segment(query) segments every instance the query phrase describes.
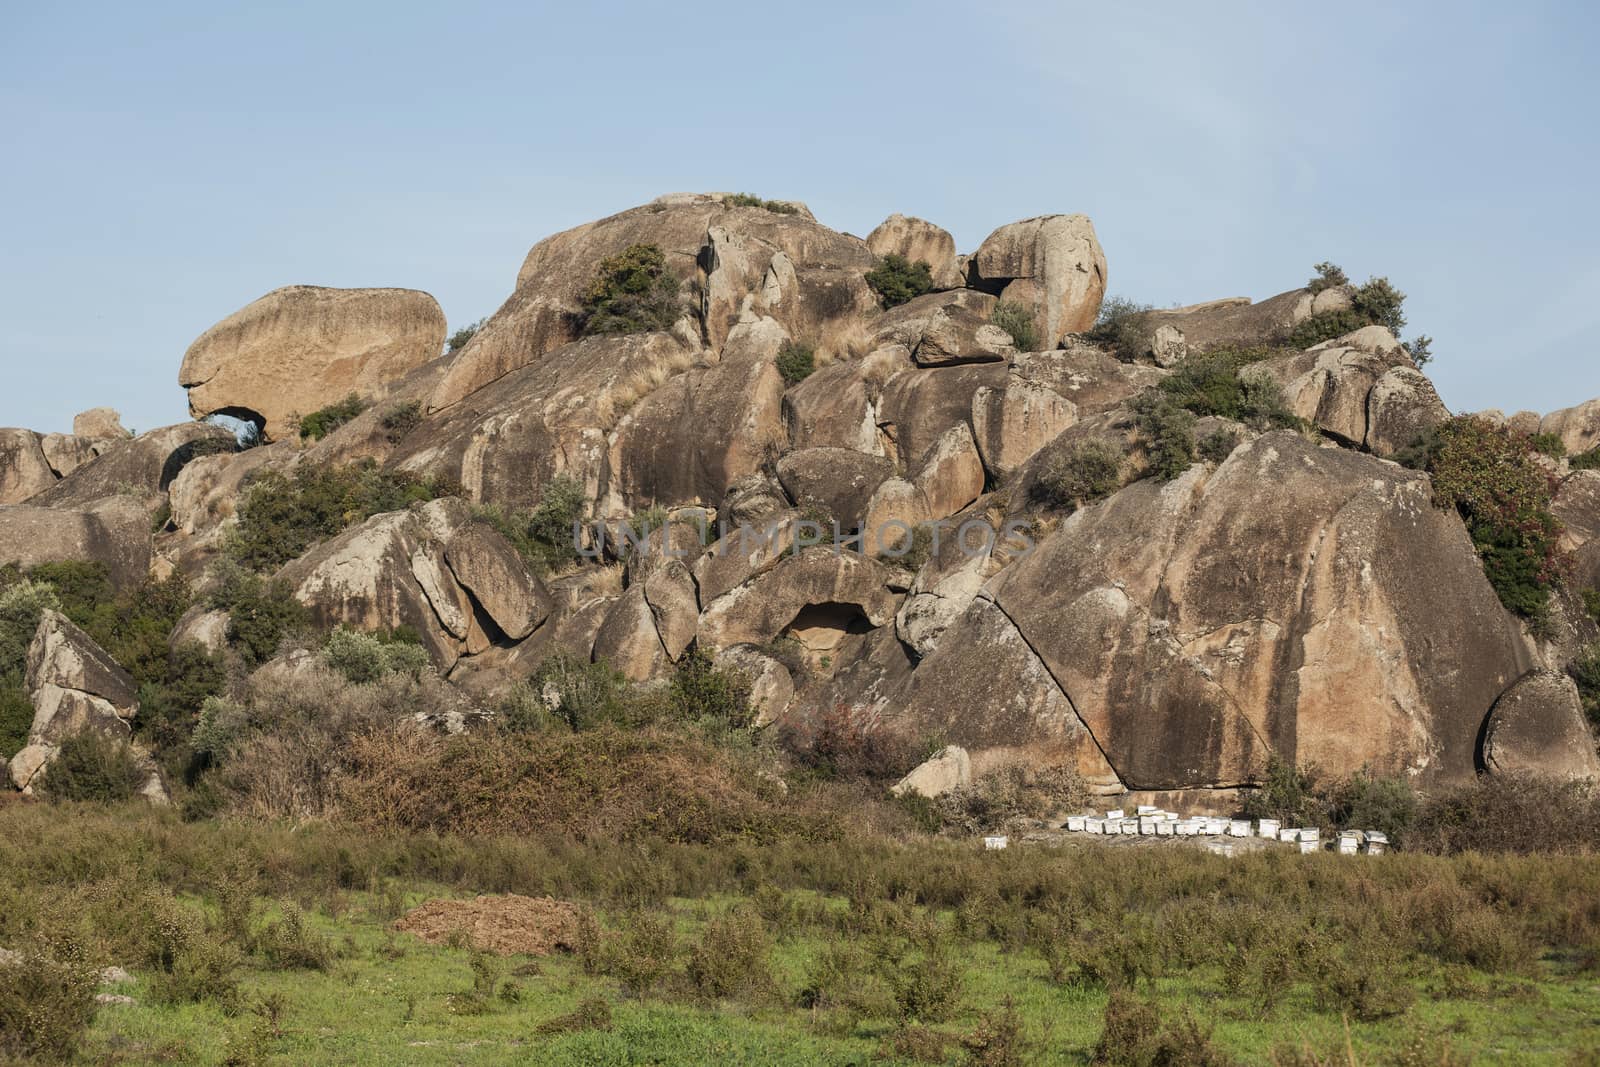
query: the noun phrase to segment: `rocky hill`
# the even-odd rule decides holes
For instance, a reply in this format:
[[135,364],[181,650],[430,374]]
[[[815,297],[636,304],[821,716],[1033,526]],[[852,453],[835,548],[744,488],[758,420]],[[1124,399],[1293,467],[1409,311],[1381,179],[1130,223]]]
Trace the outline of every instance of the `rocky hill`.
[[[296,599],[317,623],[415,635],[439,674],[479,705],[534,675],[553,654],[605,660],[636,682],[662,678],[699,653],[749,678],[762,721],[798,736],[844,719],[869,732],[965,747],[974,775],[1011,763],[1071,766],[1100,792],[1229,791],[1261,780],[1271,759],[1448,784],[1484,772],[1588,777],[1600,772],[1580,690],[1600,609],[1600,400],[1548,415],[1453,417],[1396,335],[1379,291],[1331,276],[1258,302],[1230,298],[1162,312],[1106,305],[1108,263],[1087,217],[1057,214],[1002,225],[968,256],[935,224],[893,215],[864,239],[824,227],[799,203],[680,193],[550,237],[532,247],[502,308],[449,340],[437,302],[420,291],[283,287],[230,315],[193,342],[178,373],[197,421],[223,414],[247,421],[246,445],[205,420],[128,437],[111,412],[85,412],[69,436],[0,429],[0,563],[99,562],[117,589],[178,573],[212,598],[184,615],[169,637],[221,648],[250,641],[243,601],[216,593],[245,574]],[[53,611],[41,623],[24,681],[35,715],[11,777],[25,788],[69,729],[126,730],[137,705],[121,667]]]

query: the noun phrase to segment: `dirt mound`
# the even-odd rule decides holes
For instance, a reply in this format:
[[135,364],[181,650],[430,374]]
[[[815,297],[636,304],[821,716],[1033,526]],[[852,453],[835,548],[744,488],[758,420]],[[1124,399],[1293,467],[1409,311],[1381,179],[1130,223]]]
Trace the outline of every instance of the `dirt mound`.
[[459,936],[476,949],[503,955],[521,954],[548,955],[558,951],[571,951],[577,932],[581,909],[575,904],[547,897],[534,898],[514,895],[485,896],[469,900],[431,900],[410,911],[395,923],[395,929],[413,934],[430,943],[444,944]]

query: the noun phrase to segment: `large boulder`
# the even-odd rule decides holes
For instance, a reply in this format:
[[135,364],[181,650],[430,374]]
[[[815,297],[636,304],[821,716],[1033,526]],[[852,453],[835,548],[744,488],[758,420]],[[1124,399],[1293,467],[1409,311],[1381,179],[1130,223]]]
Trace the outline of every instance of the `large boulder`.
[[803,511],[817,509],[839,523],[842,529],[849,530],[859,525],[865,516],[867,505],[877,487],[894,474],[894,465],[886,458],[841,448],[809,448],[787,453],[777,462],[777,476],[789,498]]
[[894,344],[905,345],[918,365],[927,366],[1005,361],[1016,352],[1013,340],[1006,331],[989,321],[999,301],[993,296],[969,289],[925,294],[889,310],[873,322],[873,341],[877,347]]
[[705,604],[699,622],[698,642],[711,651],[738,644],[763,645],[788,632],[816,647],[848,632],[880,627],[892,619],[895,601],[888,585],[889,573],[875,561],[829,544],[805,548],[796,554],[787,555],[738,586]]
[[874,259],[861,240],[822,227],[801,207],[786,213],[728,203],[727,194],[672,194],[645,205],[554,235],[536,244],[523,263],[513,293],[456,358],[427,403],[430,411],[449,407],[491,383],[577,339],[582,326],[582,298],[601,260],[636,244],[654,244],[665,253],[669,271],[686,284],[685,309],[690,288],[701,294],[699,313],[709,345],[719,348],[743,313],[751,311],[778,318],[793,335],[831,343],[830,330],[875,306],[875,299],[862,278]]
[[971,417],[974,437],[985,468],[998,480],[1005,478],[1077,420],[1078,410],[1075,404],[1044,384],[1021,376],[1015,368],[1002,388],[982,386],[973,393]]
[[[120,740],[131,740],[131,722],[139,708],[134,679],[77,626],[56,610],[45,610],[27,652],[26,683],[35,711],[25,747],[13,756],[9,769],[14,786],[31,793],[64,740],[88,731]],[[167,799],[158,769],[141,750],[140,758],[146,775],[142,792],[155,801]]]
[[782,407],[789,444],[796,449],[835,447],[881,456],[893,452],[893,442],[878,423],[884,384],[900,372],[913,367],[908,347],[896,343],[875,349],[863,359],[837,362],[824,366],[785,392]]
[[604,510],[609,514],[627,514],[652,505],[715,505],[738,479],[753,473],[781,452],[786,439],[780,410],[785,386],[773,360],[787,334],[770,318],[739,324],[728,338],[719,362],[669,379],[620,419],[611,437],[607,468],[608,476]]
[[424,292],[402,289],[342,289],[297,285],[273,290],[211,327],[187,349],[178,380],[188,392],[190,412],[197,417],[220,413],[258,421],[269,438],[285,438],[295,429],[296,420],[352,393],[371,400],[386,395],[394,382],[439,355],[445,338],[446,320],[435,298]]
[[96,407],[74,415],[72,432],[73,436],[90,439],[119,439],[131,436],[122,424],[119,412],[112,407]]
[[759,728],[776,721],[787,711],[794,698],[795,688],[793,676],[785,665],[755,646],[749,645],[735,645],[718,652],[712,661],[715,667],[741,675],[749,686],[749,704],[755,716],[753,725]]
[[1291,412],[1344,443],[1386,455],[1405,447],[1420,433],[1448,419],[1450,415],[1425,377],[1412,366],[1409,355],[1385,328],[1370,326],[1302,352],[1275,357],[1243,369],[1242,376],[1263,375],[1278,383]]
[[[998,664],[986,648],[1008,624],[1053,680],[1121,781],[1133,788],[1226,787],[1259,779],[1270,753],[1341,776],[1368,765],[1380,774],[1414,773],[1433,780],[1459,780],[1474,774],[1478,732],[1494,699],[1531,664],[1517,623],[1501,608],[1456,514],[1433,506],[1426,476],[1343,449],[1318,447],[1293,433],[1278,431],[1242,445],[1214,471],[1198,465],[1171,483],[1139,482],[1067,518],[1038,548],[1002,571],[914,674],[916,690],[899,699],[907,727],[958,720],[967,707],[935,665],[957,656]],[[1060,730],[1034,729],[1020,713],[1011,728],[976,740],[949,734],[956,744],[1036,744],[1060,738]],[[989,672],[991,691],[1010,692],[1020,685],[1019,667]],[[966,728],[983,729],[979,715]]]
[[1106,289],[1107,271],[1106,260],[1090,220],[1084,215],[1049,215],[1007,224],[992,232],[968,261],[975,286],[1032,310],[1041,332],[1040,345],[1052,349],[1068,334],[1085,330],[1094,324]]
[[1572,679],[1562,672],[1536,668],[1517,680],[1496,701],[1485,726],[1482,751],[1482,764],[1492,774],[1510,777],[1539,776],[1579,780],[1600,778],[1600,766],[1594,737],[1586,723],[1578,691]]
[[222,427],[193,422],[153,430],[116,444],[80,466],[29,501],[40,506],[76,508],[113,498],[139,500],[151,511],[165,502],[168,488],[187,464],[204,455],[233,451],[237,445],[233,434]]
[[1239,348],[1283,344],[1296,326],[1317,314],[1348,309],[1352,304],[1348,287],[1332,287],[1315,293],[1305,288],[1291,290],[1253,304],[1248,298],[1229,298],[1177,309],[1150,311],[1139,315],[1133,328],[1135,355],[1155,354],[1157,332],[1169,327],[1162,335],[1161,344],[1167,361],[1224,347]]
[[12,562],[25,569],[47,562],[68,561],[98,562],[105,565],[112,583],[124,590],[140,584],[150,573],[153,550],[149,516],[135,499],[111,498],[84,508],[62,507],[0,506],[0,565]]
[[531,508],[542,499],[544,486],[559,476],[577,481],[590,501],[600,496],[608,476],[608,437],[625,414],[662,384],[677,380],[702,352],[668,333],[589,337],[548,353],[535,364],[521,367],[474,393],[470,399],[431,416],[405,436],[387,462],[390,467],[458,484],[474,502]]
[[982,388],[996,389],[1004,386],[1008,378],[1008,369],[1004,362],[904,370],[894,375],[884,384],[876,413],[877,422],[892,446],[891,456],[898,459],[910,475],[915,475],[919,464],[941,437],[957,425],[970,425],[974,396]]
[[1572,407],[1555,411],[1543,416],[1538,425],[1539,432],[1554,434],[1560,437],[1568,455],[1577,455],[1600,445],[1600,399],[1592,399]]
[[1095,346],[1068,339],[1064,348],[1043,352],[1018,354],[1011,368],[1011,379],[1034,383],[1049,389],[1072,403],[1078,416],[1088,416],[1114,408],[1144,389],[1155,385],[1168,375],[1166,371],[1146,365],[1124,363]]
[[0,428],[0,505],[18,504],[52,486],[57,481],[57,475],[48,462],[42,448],[42,437],[31,430],[16,428]]
[[958,265],[954,239],[949,232],[928,221],[895,213],[891,215],[866,237],[866,246],[873,255],[881,257],[896,253],[912,262],[922,261],[930,265],[934,286],[939,289],[955,289],[963,284],[962,273]]
[[416,632],[441,673],[449,671],[459,659],[517,642],[516,630],[528,635],[549,613],[550,597],[537,580],[522,572],[513,548],[496,532],[473,523],[465,503],[449,496],[405,510],[376,515],[316,547],[277,572],[318,623],[327,626],[342,624],[364,630],[394,630],[406,626]]

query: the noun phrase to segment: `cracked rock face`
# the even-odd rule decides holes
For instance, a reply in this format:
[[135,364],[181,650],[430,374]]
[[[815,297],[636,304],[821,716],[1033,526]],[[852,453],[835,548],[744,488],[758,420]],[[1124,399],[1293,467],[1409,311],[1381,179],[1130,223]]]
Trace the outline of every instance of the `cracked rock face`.
[[[1227,787],[1259,778],[1270,751],[1340,776],[1368,765],[1378,771],[1456,780],[1473,774],[1478,732],[1497,696],[1530,665],[1516,626],[1500,608],[1458,520],[1432,505],[1423,477],[1355,453],[1312,445],[1294,433],[1273,433],[1239,448],[1215,472],[1197,466],[1172,483],[1140,482],[1068,519],[1036,551],[999,573],[890,703],[885,718],[944,726],[950,741],[972,747],[1068,742],[1084,729],[1120,780],[1131,788]],[[1010,715],[968,713],[978,694],[958,681],[969,674],[1019,703]]]

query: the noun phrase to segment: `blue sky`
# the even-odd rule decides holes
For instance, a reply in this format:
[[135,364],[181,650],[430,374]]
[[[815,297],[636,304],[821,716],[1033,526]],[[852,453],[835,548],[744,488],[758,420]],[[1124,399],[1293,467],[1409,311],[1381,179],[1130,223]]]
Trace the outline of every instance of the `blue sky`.
[[1600,395],[1600,199],[1594,194],[1600,154],[1600,15],[1591,4],[1463,4],[764,4],[184,3],[44,5],[0,2],[0,219],[0,424],[64,431],[76,410],[110,403],[138,430],[187,418],[176,372],[187,344],[212,323],[277,285],[410,286],[434,293],[455,326],[492,312],[507,295],[526,250],[542,236],[671,191],[725,189],[805,200],[824,223],[862,235],[894,210],[938,221],[969,251],[997,224],[1050,211],[1089,213],[1107,250],[1111,291],[1160,306],[1241,294],[1261,298],[1302,283],[1314,261],[1332,258],[1356,278],[1385,273],[1409,294],[1410,330],[1435,337],[1433,374],[1451,408],[1551,409]]

